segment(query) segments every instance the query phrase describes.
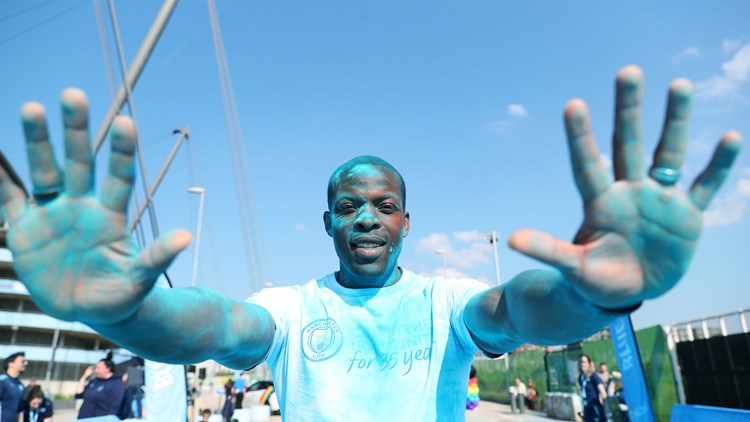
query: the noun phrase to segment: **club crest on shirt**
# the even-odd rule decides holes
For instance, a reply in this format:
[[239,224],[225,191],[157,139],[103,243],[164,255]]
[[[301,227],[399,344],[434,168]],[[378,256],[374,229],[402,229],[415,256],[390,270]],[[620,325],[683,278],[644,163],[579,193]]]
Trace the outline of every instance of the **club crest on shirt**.
[[340,329],[336,321],[330,318],[314,320],[303,329],[301,339],[303,353],[308,360],[314,361],[322,361],[330,358],[336,354],[341,348],[343,344],[343,337]]

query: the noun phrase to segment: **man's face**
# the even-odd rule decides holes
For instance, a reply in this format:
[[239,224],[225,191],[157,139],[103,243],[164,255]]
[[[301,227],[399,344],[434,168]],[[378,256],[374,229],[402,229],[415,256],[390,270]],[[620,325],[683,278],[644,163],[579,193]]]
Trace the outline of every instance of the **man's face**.
[[330,210],[323,214],[327,233],[333,238],[336,251],[340,261],[339,282],[348,287],[377,287],[390,284],[398,280],[397,261],[402,245],[402,240],[408,234],[409,216],[404,210],[399,177],[389,170],[370,165],[360,165],[341,175],[335,187]]
[[605,373],[608,372],[608,368],[605,364],[601,364],[600,367],[600,371],[601,373]]
[[19,374],[24,372],[28,363],[24,356],[20,355],[19,355],[12,361],[8,363],[8,368],[17,371]]

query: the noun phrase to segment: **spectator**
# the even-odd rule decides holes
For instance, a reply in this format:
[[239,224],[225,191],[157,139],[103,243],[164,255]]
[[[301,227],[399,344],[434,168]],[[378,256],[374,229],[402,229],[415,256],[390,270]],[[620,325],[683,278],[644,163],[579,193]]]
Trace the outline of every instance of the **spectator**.
[[607,395],[603,401],[603,405],[607,421],[610,422],[614,420],[613,404],[614,406],[613,400],[615,393],[615,380],[613,375],[608,370],[608,366],[602,362],[599,366],[599,370],[598,374],[604,385],[604,388]]
[[224,405],[222,409],[222,414],[224,418],[225,422],[230,422],[231,418],[234,413],[235,407],[233,403],[233,399],[232,395],[234,382],[232,378],[230,378],[224,383],[225,394],[226,396]]
[[[107,357],[101,360],[94,366],[89,366],[80,379],[76,391],[75,398],[82,398],[83,402],[79,411],[78,419],[98,416],[113,415],[117,416],[125,399],[125,387],[120,376],[115,371],[115,366],[110,352]],[[92,374],[96,376],[86,385],[87,380]]]
[[144,380],[144,366],[140,365],[129,366],[123,379],[126,380],[126,399],[131,405],[131,411],[130,416],[139,419],[142,417],[142,405]]
[[529,409],[535,410],[537,406],[536,404],[538,399],[538,393],[535,387],[534,381],[530,377],[528,380],[528,387],[526,397],[526,404]]
[[467,395],[466,410],[472,410],[477,407],[480,400],[479,391],[478,380],[476,377],[476,368],[472,365],[470,369],[469,382]]
[[24,387],[18,378],[25,370],[28,363],[23,352],[17,352],[8,356],[3,362],[3,369],[5,373],[0,376],[0,422],[17,422],[21,407]]
[[236,373],[237,377],[233,384],[233,392],[235,400],[235,408],[239,409],[242,408],[242,404],[244,396],[246,385],[245,379],[243,378],[241,373]]
[[511,406],[513,413],[517,409],[521,414],[525,413],[525,401],[527,393],[527,389],[525,384],[517,377],[515,380],[515,388],[513,391],[511,402]]
[[201,415],[200,420],[196,421],[197,422],[208,422],[212,414],[212,412],[210,409],[206,408],[201,411]]
[[585,422],[606,422],[606,417],[603,406],[603,402],[607,395],[602,380],[595,372],[594,366],[589,356],[585,354],[581,354],[578,360],[580,373],[579,378],[579,384],[583,401],[584,413],[583,417]]
[[52,422],[53,412],[53,402],[47,398],[39,385],[36,385],[29,390],[27,399],[24,404],[23,417],[23,422]]

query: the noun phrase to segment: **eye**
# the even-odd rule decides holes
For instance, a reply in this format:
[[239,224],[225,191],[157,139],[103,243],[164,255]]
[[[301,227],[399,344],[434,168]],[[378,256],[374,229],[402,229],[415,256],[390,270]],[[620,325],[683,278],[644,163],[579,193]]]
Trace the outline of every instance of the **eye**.
[[356,207],[351,203],[344,203],[339,206],[339,210],[341,213],[346,214],[351,213],[356,211]]
[[384,203],[379,206],[379,210],[384,213],[389,214],[393,213],[397,211],[397,207],[393,204],[388,203]]

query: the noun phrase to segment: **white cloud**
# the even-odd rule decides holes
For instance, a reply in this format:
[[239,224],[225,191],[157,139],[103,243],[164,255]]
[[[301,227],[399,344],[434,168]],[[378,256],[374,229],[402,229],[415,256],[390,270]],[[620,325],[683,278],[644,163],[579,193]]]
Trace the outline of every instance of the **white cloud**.
[[741,42],[737,40],[732,40],[726,39],[722,41],[722,50],[723,54],[727,55],[732,53],[734,52],[742,46]]
[[672,61],[675,62],[690,58],[699,58],[701,55],[700,49],[694,46],[690,46],[685,49],[672,57]]
[[529,114],[526,108],[521,104],[509,104],[507,108],[507,112],[511,119],[500,119],[493,121],[488,124],[489,129],[497,134],[503,135],[512,131],[516,124],[514,121],[520,119],[527,117]]
[[528,114],[528,112],[525,107],[521,104],[510,104],[508,107],[507,112],[512,116],[518,118],[526,117]]
[[472,269],[481,264],[487,264],[491,262],[492,246],[485,238],[485,234],[478,231],[468,231],[466,232],[455,232],[451,235],[440,233],[434,233],[426,237],[419,240],[416,248],[416,252],[422,254],[437,254],[438,249],[443,253],[439,254],[444,257],[446,263],[453,268],[464,270]]
[[307,232],[308,230],[306,226],[302,223],[295,223],[294,225],[294,229],[298,231]]
[[731,59],[722,64],[722,74],[707,79],[696,84],[696,93],[698,97],[710,99],[729,99],[735,97],[741,97],[739,91],[750,75],[750,44],[746,44],[734,53]]
[[710,227],[728,225],[740,221],[744,216],[747,204],[747,198],[750,198],[750,178],[741,178],[737,183],[732,191],[723,198],[719,198],[715,199],[713,204],[704,214],[704,227]]

